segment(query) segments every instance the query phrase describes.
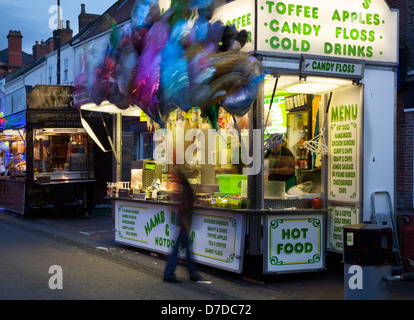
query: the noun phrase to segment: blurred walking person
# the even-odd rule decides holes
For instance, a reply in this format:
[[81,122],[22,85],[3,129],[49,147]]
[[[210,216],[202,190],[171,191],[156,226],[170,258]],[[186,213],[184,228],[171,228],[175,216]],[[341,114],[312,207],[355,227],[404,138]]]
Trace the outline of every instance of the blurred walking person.
[[175,273],[178,253],[180,246],[186,250],[186,262],[191,281],[198,281],[202,280],[196,270],[195,264],[192,258],[192,250],[189,238],[189,233],[191,226],[191,222],[193,211],[194,195],[189,182],[181,171],[177,170],[173,175],[174,190],[176,193],[176,197],[174,200],[176,207],[177,205],[176,211],[178,215],[180,226],[180,231],[172,252],[167,261],[167,264],[163,276],[163,280],[167,282],[180,283],[182,280],[177,279]]

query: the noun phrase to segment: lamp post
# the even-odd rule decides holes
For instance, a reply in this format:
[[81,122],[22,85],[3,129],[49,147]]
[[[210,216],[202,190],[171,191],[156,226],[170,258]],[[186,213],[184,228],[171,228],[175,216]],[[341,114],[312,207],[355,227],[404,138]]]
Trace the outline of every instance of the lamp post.
[[61,22],[60,13],[60,0],[57,0],[57,7],[58,5],[57,12],[57,34],[56,38],[57,54],[57,85],[60,85],[60,20]]

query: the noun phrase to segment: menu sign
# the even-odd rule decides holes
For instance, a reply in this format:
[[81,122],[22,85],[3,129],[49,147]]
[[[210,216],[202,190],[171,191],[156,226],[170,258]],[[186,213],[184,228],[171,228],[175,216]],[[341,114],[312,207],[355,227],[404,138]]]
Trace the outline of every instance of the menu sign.
[[343,252],[344,239],[343,238],[343,225],[359,224],[359,208],[354,207],[336,206],[329,206],[328,209],[328,235],[327,250],[339,252]]
[[361,149],[362,104],[361,87],[357,86],[353,86],[334,91],[332,96],[328,116],[329,144],[329,150],[328,161],[329,165],[328,180],[328,200],[354,203],[359,202],[361,194],[360,182],[361,163],[360,159]]
[[[191,229],[189,235],[195,261],[231,271],[241,272],[243,263],[244,233],[245,223],[243,214],[220,212],[209,210],[195,210],[192,220]],[[178,215],[171,206],[161,206],[149,204],[133,204],[129,202],[117,201],[116,206],[116,241],[138,247],[163,253],[170,254],[173,249],[180,230]],[[185,251],[181,250],[179,254],[185,258]]]
[[287,54],[307,54],[337,58],[353,59],[397,63],[398,59],[398,12],[390,10],[387,4],[384,0],[373,1],[369,0],[323,0],[279,1],[257,0],[257,51]]

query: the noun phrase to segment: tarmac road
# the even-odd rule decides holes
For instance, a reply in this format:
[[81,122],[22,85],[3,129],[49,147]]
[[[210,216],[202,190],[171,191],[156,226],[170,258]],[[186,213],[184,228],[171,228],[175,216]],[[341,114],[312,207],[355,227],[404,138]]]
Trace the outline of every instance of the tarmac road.
[[[42,213],[29,218],[24,218],[0,209],[0,299],[49,299],[60,300],[65,299],[88,300],[98,299],[111,300],[195,300],[203,301],[212,300],[230,301],[239,300],[261,300],[265,301],[288,300],[344,300],[344,292],[343,267],[335,256],[327,259],[327,271],[315,273],[302,273],[267,276],[260,282],[254,283],[247,281],[240,275],[200,265],[199,269],[203,277],[211,281],[210,285],[188,281],[188,274],[183,264],[177,267],[177,276],[185,281],[180,284],[163,283],[161,279],[165,264],[165,257],[152,257],[148,251],[124,246],[114,242],[114,231],[111,217],[96,216],[91,219],[81,219],[70,214]],[[414,300],[414,282],[397,281],[392,283],[392,300]],[[49,273],[49,268],[54,265],[61,266],[63,275],[63,289],[50,289],[48,283],[53,274]]]
[[[30,223],[44,223],[48,224],[48,220],[38,220],[34,221],[18,219],[13,223],[9,218],[6,222],[3,214],[0,219],[0,284],[0,299],[7,300],[58,300],[62,299],[79,300],[130,300],[219,300],[274,299],[271,294],[263,290],[257,290],[246,284],[231,283],[224,279],[214,278],[213,284],[202,284],[189,281],[185,268],[179,267],[178,276],[188,281],[179,284],[166,283],[161,280],[165,261],[161,259],[129,250],[123,247],[112,247],[85,245],[81,243],[60,235],[55,231],[50,233],[43,230],[31,227]],[[56,278],[57,274],[56,269],[48,270],[53,266],[60,266],[62,277],[60,283]],[[78,234],[87,237],[88,230]],[[57,288],[50,288],[48,281],[52,281],[52,286]],[[123,253],[127,252],[124,257],[118,257]],[[61,282],[62,288],[57,287]],[[127,257],[128,253],[133,258]]]

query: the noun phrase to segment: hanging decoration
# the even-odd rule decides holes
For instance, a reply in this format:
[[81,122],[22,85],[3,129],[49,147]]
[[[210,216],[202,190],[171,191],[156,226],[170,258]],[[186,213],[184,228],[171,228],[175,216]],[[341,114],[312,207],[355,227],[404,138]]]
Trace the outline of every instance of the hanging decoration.
[[[164,128],[172,111],[177,109],[186,113],[196,107],[197,113],[213,128],[217,129],[223,126],[224,118],[220,116],[221,107],[231,115],[242,116],[248,112],[256,96],[264,77],[260,62],[251,55],[239,51],[247,42],[247,32],[243,30],[237,31],[235,26],[224,26],[221,21],[210,22],[215,8],[215,0],[172,0],[170,8],[162,15],[157,0],[136,0],[131,12],[131,20],[120,29],[113,20],[108,46],[102,55],[85,54],[82,59],[81,72],[76,78],[75,84],[76,90],[75,95],[84,97],[87,91],[90,100],[98,105],[107,100],[121,109],[125,109],[132,105],[138,106],[149,117],[150,122]],[[84,103],[85,99],[79,99],[79,104]]]

